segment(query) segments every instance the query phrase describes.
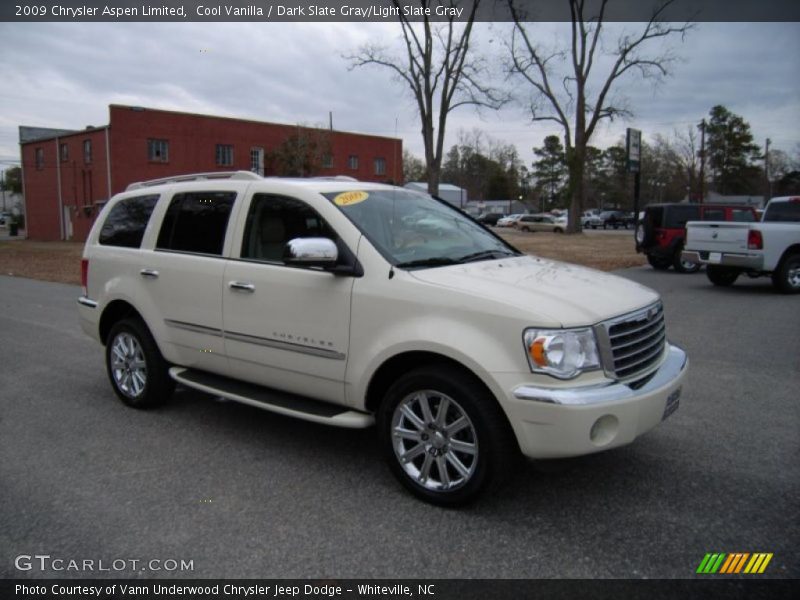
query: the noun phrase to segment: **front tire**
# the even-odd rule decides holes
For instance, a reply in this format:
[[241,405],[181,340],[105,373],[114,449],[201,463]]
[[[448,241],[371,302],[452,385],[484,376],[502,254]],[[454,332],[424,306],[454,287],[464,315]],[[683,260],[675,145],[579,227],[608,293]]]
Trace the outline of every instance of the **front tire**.
[[378,428],[384,453],[394,475],[412,494],[430,503],[445,506],[461,505],[473,500],[486,489],[499,486],[509,477],[520,455],[513,431],[495,399],[475,378],[453,367],[441,366],[419,368],[404,375],[390,387],[378,411]]
[[713,265],[708,265],[706,271],[707,276],[711,283],[717,286],[725,287],[733,285],[741,272],[740,270],[736,268]]
[[668,258],[663,258],[648,254],[647,257],[648,262],[654,269],[663,271],[668,270],[670,266],[670,262]]
[[108,376],[116,394],[126,405],[136,408],[150,408],[166,402],[174,391],[175,383],[168,374],[169,365],[164,359],[146,325],[139,319],[123,319],[113,325],[109,333],[106,344],[106,363]]
[[800,293],[800,254],[793,254],[786,257],[779,266],[772,276],[773,285],[780,291],[787,294]]

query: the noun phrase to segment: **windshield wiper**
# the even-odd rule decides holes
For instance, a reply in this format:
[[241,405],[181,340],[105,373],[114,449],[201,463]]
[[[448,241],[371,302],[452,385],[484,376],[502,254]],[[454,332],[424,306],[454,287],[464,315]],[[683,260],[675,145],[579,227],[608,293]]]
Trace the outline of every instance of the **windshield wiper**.
[[514,253],[503,250],[487,250],[473,253],[461,257],[458,261],[462,263],[482,260],[499,258],[516,255]]
[[420,259],[398,263],[393,266],[401,268],[430,267],[452,265],[461,263],[459,262],[461,261],[446,257],[428,257],[430,258]]

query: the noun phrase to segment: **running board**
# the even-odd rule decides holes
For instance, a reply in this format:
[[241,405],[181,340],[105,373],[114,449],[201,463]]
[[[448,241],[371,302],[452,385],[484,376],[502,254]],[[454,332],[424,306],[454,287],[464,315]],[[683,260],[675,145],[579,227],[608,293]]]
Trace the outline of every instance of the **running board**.
[[284,415],[318,423],[345,428],[367,428],[374,424],[374,417],[369,414],[348,409],[344,407],[276,390],[203,371],[181,367],[171,367],[168,374],[178,382],[191,388]]

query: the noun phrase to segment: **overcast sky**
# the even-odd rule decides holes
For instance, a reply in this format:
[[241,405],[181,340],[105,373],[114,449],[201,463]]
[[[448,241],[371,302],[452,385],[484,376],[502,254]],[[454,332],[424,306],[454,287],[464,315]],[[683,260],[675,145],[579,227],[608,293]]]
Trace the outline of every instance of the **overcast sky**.
[[[350,70],[344,57],[366,42],[379,41],[391,45],[400,41],[398,24],[356,23],[317,24],[309,23],[64,23],[1,23],[0,36],[0,167],[19,159],[17,126],[22,125],[75,129],[108,123],[108,103],[118,103],[294,124],[325,125],[332,110],[335,129],[401,137],[405,148],[422,157],[422,146],[413,102],[407,89],[393,79],[389,71],[374,67]],[[645,137],[698,123],[714,104],[722,104],[749,121],[759,146],[770,136],[774,147],[796,156],[800,145],[800,23],[700,23],[683,42],[676,38],[669,44],[680,59],[673,67],[674,75],[657,87],[632,76],[618,90],[635,114],[629,121],[617,121],[600,130],[592,143],[603,148],[623,137],[626,127],[641,128]],[[446,148],[456,141],[459,130],[481,129],[497,140],[515,144],[526,165],[533,161],[532,146],[540,146],[544,135],[561,132],[552,125],[532,125],[522,101],[496,112],[478,114],[467,106],[450,115]],[[529,90],[518,80],[506,81],[503,73],[504,41],[509,38],[510,24],[477,24],[475,48],[489,64],[498,84],[508,86],[523,102]],[[533,25],[537,38],[546,44],[567,38],[566,24]]]

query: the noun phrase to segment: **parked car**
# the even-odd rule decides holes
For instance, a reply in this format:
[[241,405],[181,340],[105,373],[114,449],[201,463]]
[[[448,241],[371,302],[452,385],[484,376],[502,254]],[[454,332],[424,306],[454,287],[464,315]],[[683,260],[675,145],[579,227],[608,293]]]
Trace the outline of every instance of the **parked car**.
[[768,203],[761,222],[689,222],[686,227],[687,233],[682,259],[698,265],[705,264],[708,278],[715,286],[731,286],[741,274],[745,273],[751,277],[770,276],[775,287],[785,293],[800,293],[800,197],[778,197]]
[[505,217],[505,214],[501,213],[485,213],[477,217],[477,221],[485,225],[493,226],[497,225],[497,224],[500,219]]
[[519,214],[513,214],[502,218],[497,221],[496,226],[499,227],[511,227],[516,220],[523,216],[524,212]]
[[685,228],[687,222],[703,220],[707,221],[756,222],[756,213],[752,207],[737,205],[672,203],[668,204],[652,204],[645,207],[644,216],[640,221],[635,234],[636,251],[645,254],[651,266],[658,270],[667,270],[672,266],[680,273],[691,273],[700,270],[700,264],[685,259],[681,256],[686,237]]
[[600,212],[598,209],[589,209],[591,210],[584,211],[581,217],[581,225],[583,229],[587,228],[591,226],[591,222],[593,218],[598,216]]
[[559,221],[551,215],[539,214],[534,215],[523,215],[513,222],[513,227],[521,231],[525,232],[546,231],[558,233],[564,233],[566,229],[566,220]]
[[[662,303],[657,293],[629,280],[597,271],[527,256],[450,205],[424,194],[382,184],[324,179],[285,180],[243,171],[189,175],[132,184],[108,201],[89,232],[81,263],[80,323],[84,331],[105,346],[106,369],[112,389],[125,405],[145,409],[167,401],[177,384],[292,417],[349,429],[377,426],[380,448],[396,478],[412,493],[429,502],[446,505],[463,503],[517,475],[517,457],[548,458],[589,454],[627,444],[659,424],[677,408],[688,364],[685,352],[667,342]],[[448,234],[431,239],[421,234],[419,216],[447,224]]]
[[10,224],[12,218],[12,214],[8,212],[4,212],[0,213],[0,225],[5,225]]

